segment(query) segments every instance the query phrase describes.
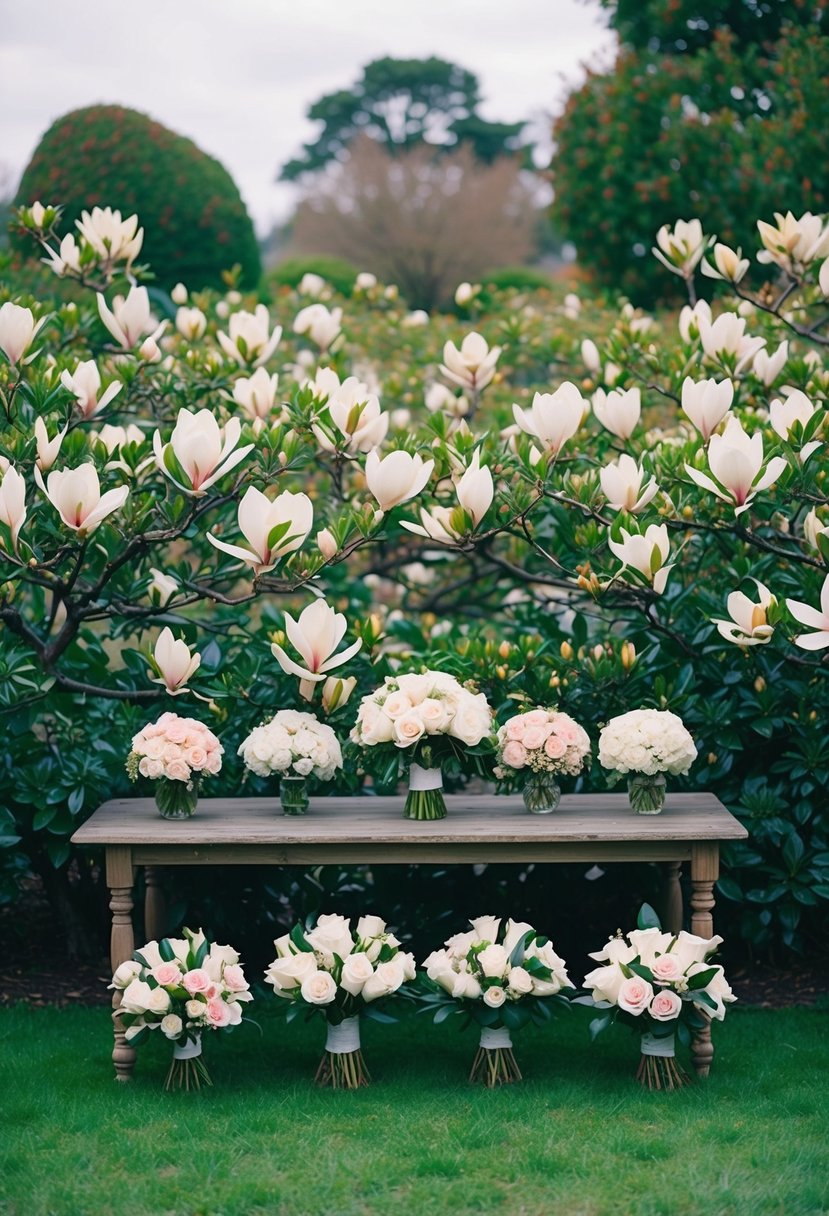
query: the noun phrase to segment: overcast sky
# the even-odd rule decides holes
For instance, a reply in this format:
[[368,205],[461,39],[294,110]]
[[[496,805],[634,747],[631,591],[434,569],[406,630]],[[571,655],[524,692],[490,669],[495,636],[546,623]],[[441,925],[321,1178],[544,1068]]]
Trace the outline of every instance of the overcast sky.
[[538,137],[546,134],[545,116],[555,111],[586,63],[604,59],[611,43],[596,5],[588,0],[411,0],[406,5],[388,0],[188,0],[141,0],[136,5],[107,0],[0,0],[0,168],[17,180],[43,131],[61,114],[78,107],[101,102],[125,104],[151,114],[221,160],[237,181],[261,234],[291,210],[292,188],[275,182],[278,169],[317,129],[304,118],[308,106],[324,93],[351,85],[365,63],[380,56],[423,57],[433,54],[456,62],[478,74],[485,102],[481,111],[488,119],[515,120],[535,117]]

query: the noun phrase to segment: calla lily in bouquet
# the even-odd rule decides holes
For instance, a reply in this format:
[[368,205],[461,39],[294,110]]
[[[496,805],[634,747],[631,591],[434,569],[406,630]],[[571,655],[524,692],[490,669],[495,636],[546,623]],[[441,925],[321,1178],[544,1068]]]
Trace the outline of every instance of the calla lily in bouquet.
[[168,711],[154,723],[147,724],[133,739],[126,766],[129,777],[134,781],[141,775],[154,781],[155,800],[161,816],[168,819],[188,818],[195,812],[202,777],[218,774],[222,766],[223,747],[216,736],[203,724],[191,718],[184,718]]
[[185,927],[183,939],[166,938],[147,943],[117,968],[109,987],[121,992],[117,1015],[126,1031],[126,1041],[136,1046],[148,1037],[151,1031],[158,1030],[173,1044],[173,1059],[165,1081],[164,1089],[197,1089],[212,1082],[202,1059],[202,1033],[206,1030],[230,1030],[243,1021],[243,1004],[253,1000],[237,953],[232,947],[209,942],[202,931],[194,932]]
[[426,1008],[433,1009],[436,1024],[458,1011],[480,1026],[480,1043],[469,1078],[490,1087],[523,1079],[512,1049],[511,1032],[533,1022],[540,1025],[551,1018],[553,1002],[567,1004],[565,992],[573,987],[568,977],[565,962],[556,953],[551,942],[527,923],[509,920],[503,925],[499,918],[486,916],[470,921],[471,930],[454,935],[422,962],[426,977],[421,977]]
[[356,723],[350,735],[353,742],[366,749],[382,748],[388,759],[386,777],[391,780],[397,772],[401,753],[408,768],[409,790],[404,812],[405,818],[436,821],[447,816],[442,791],[443,784],[442,769],[446,764],[483,773],[481,758],[491,750],[492,711],[483,694],[474,692],[447,673],[428,670],[421,673],[407,673],[388,677],[379,689],[362,699]]
[[382,1004],[416,977],[415,957],[401,949],[401,944],[381,918],[373,915],[362,916],[353,931],[349,919],[336,914],[323,914],[311,929],[298,925],[274,943],[277,955],[265,973],[265,981],[274,987],[275,994],[288,1002],[287,1017],[289,1021],[304,1011],[307,1017],[322,1012],[328,1025],[326,1048],[315,1079],[318,1084],[335,1088],[355,1089],[369,1084],[370,1079],[360,1045],[360,1017],[365,1016],[386,1024],[396,1019],[382,1011]]
[[604,949],[589,956],[601,964],[584,978],[584,988],[591,990],[586,1002],[603,1011],[590,1026],[592,1039],[617,1020],[639,1031],[642,1037],[637,1079],[648,1088],[673,1090],[689,1083],[689,1078],[675,1059],[675,1038],[689,1044],[692,1032],[705,1028],[707,1018],[723,1020],[727,1004],[736,1000],[720,966],[709,961],[722,940],[718,935],[708,940],[683,931],[676,935],[662,931],[657,915],[648,904],[640,910],[637,930],[610,939]]
[[577,776],[591,759],[590,740],[585,730],[570,716],[554,709],[537,708],[508,719],[498,731],[496,776],[503,780],[520,773],[524,776],[523,797],[527,810],[534,813],[553,812],[560,803],[561,791],[556,778],[560,775]]
[[290,710],[277,711],[270,720],[254,728],[237,750],[248,769],[260,776],[280,774],[280,798],[284,814],[303,814],[308,808],[307,780],[311,775],[324,782],[330,781],[337,770],[342,769],[342,754],[340,744],[332,728],[319,722],[313,714]]
[[615,717],[602,729],[599,740],[599,763],[606,769],[611,770],[610,785],[627,773],[630,804],[640,814],[655,814],[660,812],[664,804],[666,785],[665,774],[686,775],[697,755],[697,749],[690,734],[679,717],[671,712],[652,709],[638,709]]

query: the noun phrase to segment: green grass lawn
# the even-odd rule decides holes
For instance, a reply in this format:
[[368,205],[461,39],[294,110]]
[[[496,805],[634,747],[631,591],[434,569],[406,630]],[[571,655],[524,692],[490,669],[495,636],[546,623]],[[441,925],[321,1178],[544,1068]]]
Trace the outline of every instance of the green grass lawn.
[[325,1034],[321,1022],[285,1027],[263,1000],[256,1014],[264,1035],[248,1025],[229,1038],[210,1040],[207,1055],[216,1088],[201,1094],[165,1094],[160,1090],[170,1051],[160,1039],[140,1048],[134,1082],[124,1087],[112,1081],[106,1009],[8,1009],[0,1012],[0,1090],[3,1116],[0,1143],[0,1211],[5,1216],[123,1213],[127,1216],[422,1216],[500,1213],[510,1216],[725,1216],[804,1216],[829,1211],[829,1158],[827,1154],[829,1049],[825,1012],[735,1009],[714,1033],[718,1053],[711,1078],[675,1095],[642,1092],[633,1080],[638,1042],[622,1029],[589,1046],[586,1009],[574,1010],[543,1030],[529,1028],[518,1035],[517,1054],[527,1081],[495,1092],[471,1088],[465,1080],[475,1047],[475,1033],[418,1019],[390,1027],[369,1024],[362,1035],[374,1085],[357,1093],[318,1092],[311,1083]]

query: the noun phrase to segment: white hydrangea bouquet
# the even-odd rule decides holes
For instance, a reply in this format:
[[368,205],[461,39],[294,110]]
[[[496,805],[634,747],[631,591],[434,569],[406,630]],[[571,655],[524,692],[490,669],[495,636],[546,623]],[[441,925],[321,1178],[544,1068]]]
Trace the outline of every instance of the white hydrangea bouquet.
[[556,778],[561,775],[577,776],[591,759],[590,739],[585,730],[569,715],[555,709],[536,708],[509,718],[497,732],[497,766],[494,774],[503,781],[520,773],[523,778],[523,798],[527,810],[534,813],[547,813],[555,810],[560,802],[561,790]]
[[416,977],[415,956],[402,950],[400,943],[381,918],[373,915],[361,916],[352,932],[349,919],[337,914],[320,915],[312,929],[298,925],[274,943],[277,956],[265,972],[265,979],[287,1003],[287,1017],[289,1021],[303,1012],[308,1016],[322,1012],[327,1022],[327,1044],[315,1078],[318,1085],[354,1089],[368,1084],[370,1079],[360,1047],[360,1015],[388,1024],[395,1019],[382,1009],[387,997],[407,995],[403,986]]
[[110,987],[121,993],[116,1014],[125,1030],[125,1041],[137,1046],[156,1029],[173,1044],[173,1058],[163,1089],[196,1089],[212,1083],[202,1058],[202,1031],[231,1030],[243,1021],[243,1005],[253,1000],[238,954],[232,947],[209,942],[202,931],[193,932],[185,927],[183,939],[166,938],[144,945],[116,969]]
[[350,739],[364,749],[383,749],[378,753],[387,760],[385,779],[392,779],[398,773],[401,754],[408,768],[409,791],[404,812],[407,819],[436,820],[447,816],[443,792],[443,770],[447,765],[457,770],[484,773],[482,760],[491,750],[492,711],[483,694],[472,691],[453,676],[439,671],[428,670],[421,673],[406,673],[387,678],[379,689],[362,700]]
[[141,775],[154,781],[155,801],[161,815],[169,819],[188,818],[195,812],[201,781],[204,777],[218,774],[222,766],[223,747],[217,737],[203,723],[167,711],[154,723],[147,724],[133,739],[126,765],[128,775],[133,782]]
[[499,918],[487,915],[470,921],[471,930],[454,935],[424,960],[420,984],[426,1008],[433,1009],[436,1024],[457,1011],[480,1027],[480,1042],[469,1078],[490,1087],[523,1079],[513,1052],[511,1033],[531,1022],[541,1024],[551,1019],[553,1002],[568,1003],[564,993],[572,988],[564,961],[557,955],[551,942],[527,923],[508,920],[503,926]]
[[664,804],[666,785],[665,774],[680,775],[688,772],[697,755],[697,749],[690,734],[679,717],[671,712],[652,709],[638,709],[615,717],[602,729],[599,740],[599,763],[611,773],[610,784],[627,774],[630,804],[635,811],[644,814],[660,813]]
[[589,956],[601,964],[584,978],[584,988],[590,990],[588,1002],[603,1011],[590,1025],[592,1039],[617,1020],[629,1025],[641,1033],[641,1056],[636,1079],[648,1088],[673,1090],[689,1083],[689,1078],[675,1058],[675,1037],[688,1044],[693,1033],[705,1027],[707,1017],[722,1021],[727,1005],[736,999],[724,976],[723,966],[709,962],[722,940],[718,935],[708,940],[683,931],[676,935],[662,931],[657,915],[648,904],[640,910],[637,930],[611,938],[604,949]]
[[329,782],[343,765],[341,746],[334,730],[310,713],[290,710],[280,710],[268,721],[254,728],[240,746],[238,752],[249,770],[262,777],[277,773],[280,777],[280,800],[284,814],[303,814],[308,808],[307,778],[313,776],[322,782]]

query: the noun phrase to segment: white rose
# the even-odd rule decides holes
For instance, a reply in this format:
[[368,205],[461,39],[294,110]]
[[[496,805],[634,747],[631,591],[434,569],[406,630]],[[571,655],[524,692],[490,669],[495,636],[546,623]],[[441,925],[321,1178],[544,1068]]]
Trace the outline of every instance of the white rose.
[[183,1026],[181,1018],[174,1014],[169,1014],[162,1019],[160,1024],[160,1028],[163,1034],[169,1039],[174,1040],[178,1038],[182,1032]]
[[318,1005],[325,1005],[334,1001],[337,993],[337,986],[332,976],[327,971],[316,971],[306,976],[302,982],[301,989],[302,998],[309,1004]]
[[445,945],[450,954],[454,957],[465,958],[473,944],[478,940],[474,931],[455,934],[446,941]]
[[468,746],[475,746],[488,734],[491,723],[491,717],[488,709],[484,710],[476,700],[471,698],[460,705],[449,727],[449,734]]
[[634,930],[628,933],[629,941],[636,951],[643,966],[650,967],[657,955],[666,952],[672,940],[673,935],[668,932],[663,932],[655,927],[644,930]]
[[452,971],[450,955],[447,950],[442,949],[433,952],[424,960],[422,965],[427,975],[431,979],[435,979],[437,974],[448,970]]
[[719,935],[706,939],[681,930],[671,953],[675,953],[686,970],[691,963],[703,963],[708,955],[714,952],[723,940]]
[[169,994],[163,987],[156,987],[151,993],[149,1002],[146,1009],[154,1013],[165,1013],[169,1010],[171,1002]]
[[301,776],[308,776],[313,771],[314,763],[310,757],[304,757],[295,761],[293,767],[295,772]]
[[315,955],[310,952],[302,952],[297,954],[278,958],[271,964],[266,973],[266,980],[276,988],[283,989],[291,989],[299,986],[306,977],[317,970]]
[[492,944],[483,949],[477,956],[478,963],[485,977],[492,978],[499,978],[503,976],[508,966],[509,956],[502,945]]
[[203,1017],[206,1009],[206,1003],[195,999],[186,1001],[185,1010],[188,1019],[196,1021]]
[[389,995],[394,992],[402,985],[404,977],[403,968],[396,957],[389,961],[378,965],[374,973],[366,982],[362,990],[363,1001],[369,1002]]
[[532,983],[532,991],[534,996],[545,997],[555,995],[559,992],[562,986],[557,977],[555,976],[548,980],[533,978]]
[[354,996],[359,995],[363,990],[365,984],[374,974],[372,963],[366,954],[362,952],[355,952],[348,956],[344,963],[340,985],[344,990]]
[[295,952],[291,941],[290,934],[285,934],[274,941],[274,946],[277,956],[282,957],[287,957]]
[[426,698],[419,704],[418,709],[421,719],[428,734],[437,734],[445,731],[452,717],[452,712],[446,701],[431,698]]
[[343,961],[352,952],[354,945],[348,920],[336,914],[320,916],[314,929],[305,933],[307,941],[322,957],[323,963],[328,967],[333,966],[335,954]]
[[130,960],[119,965],[113,976],[111,987],[122,990],[128,987],[131,982],[141,973],[142,968],[141,964],[133,960]]
[[422,674],[408,673],[398,677],[397,681],[400,691],[410,698],[411,704],[418,704],[431,693],[436,686],[434,678],[435,673]]
[[506,991],[501,987],[494,986],[489,988],[484,992],[483,999],[485,1004],[492,1008],[498,1008],[503,1005],[506,999]]
[[654,996],[654,991],[652,985],[638,976],[634,976],[630,978],[624,979],[618,990],[617,1003],[619,1008],[636,1016],[640,1015],[646,1010]]
[[146,982],[134,979],[123,992],[120,1006],[121,1010],[128,1013],[143,1014],[149,1009],[153,991]]
[[511,918],[507,923],[503,944],[506,951],[511,955],[518,943],[524,936],[527,932],[533,930],[533,926],[526,922],[514,922]]
[[499,931],[501,922],[500,918],[489,916],[484,916],[470,921],[477,941],[484,941],[492,943],[497,941]]
[[415,979],[416,975],[416,964],[414,956],[412,953],[400,951],[395,957],[396,961],[401,965],[403,971],[404,981],[411,981]]
[[356,929],[356,936],[361,941],[365,941],[379,937],[386,933],[386,924],[380,917],[372,915],[363,915],[358,921]]
[[359,713],[360,739],[364,744],[371,746],[391,741],[393,737],[393,722],[378,706],[370,702],[363,704]]
[[226,1005],[227,1010],[230,1017],[229,1025],[234,1026],[240,1024],[243,1019],[243,1012],[240,1004],[233,1001],[228,1001]]
[[397,719],[409,711],[412,707],[412,702],[409,696],[403,691],[397,691],[391,693],[384,702],[382,708],[384,713],[393,720]]
[[531,992],[533,985],[533,980],[529,973],[523,967],[518,966],[511,968],[508,979],[508,987],[511,993],[521,996]]
[[430,977],[434,982],[438,984],[450,995],[454,996],[461,995],[455,991],[457,981],[459,977],[451,968],[446,969],[435,969],[430,973]]
[[618,965],[612,964],[595,969],[584,978],[584,987],[591,990],[595,1000],[616,1004],[620,987],[626,978]]
[[[478,980],[469,972],[462,972],[454,976],[453,985],[451,991],[451,995],[456,998],[475,999],[479,998],[481,994],[481,986]],[[440,982],[439,976],[437,981]]]
[[240,960],[240,956],[233,948],[228,945],[223,945],[213,944],[210,949],[209,957],[217,960],[222,963],[230,965],[237,965]]
[[412,746],[422,738],[425,732],[425,727],[416,710],[413,709],[397,718],[393,724],[393,738],[396,746],[405,747]]

